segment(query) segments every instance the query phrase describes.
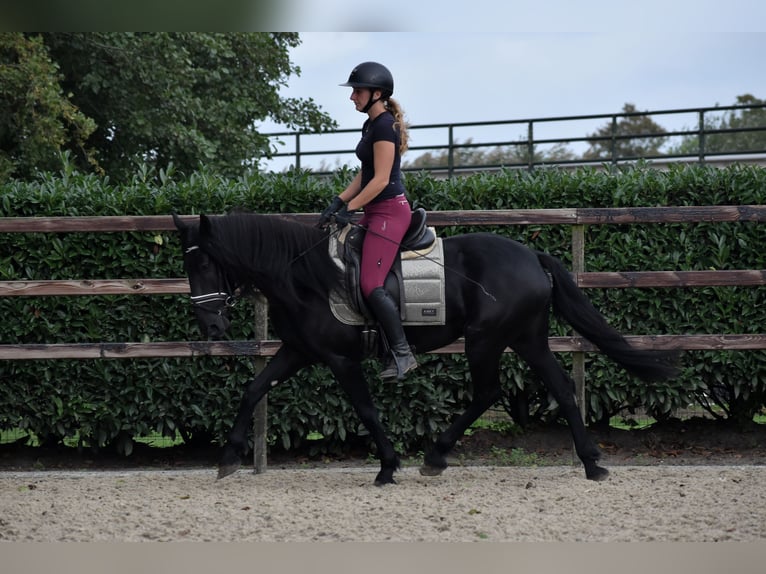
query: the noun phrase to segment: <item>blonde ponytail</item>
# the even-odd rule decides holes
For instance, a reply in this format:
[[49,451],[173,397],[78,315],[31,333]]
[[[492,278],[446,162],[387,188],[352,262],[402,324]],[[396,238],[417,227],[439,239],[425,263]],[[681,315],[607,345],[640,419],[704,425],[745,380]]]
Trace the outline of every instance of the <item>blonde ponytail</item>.
[[400,133],[400,139],[399,152],[402,156],[407,150],[409,141],[408,124],[404,117],[404,112],[398,102],[392,98],[388,98],[385,103],[387,109],[393,114],[395,121],[394,126],[398,128]]

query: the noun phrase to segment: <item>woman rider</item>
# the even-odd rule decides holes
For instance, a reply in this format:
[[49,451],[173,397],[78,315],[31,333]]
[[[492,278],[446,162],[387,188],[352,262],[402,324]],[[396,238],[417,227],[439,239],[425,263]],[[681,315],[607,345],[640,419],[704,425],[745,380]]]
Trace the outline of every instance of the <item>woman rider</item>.
[[385,379],[395,377],[400,380],[411,370],[418,366],[404,333],[397,304],[383,286],[411,220],[411,208],[403,186],[400,169],[401,157],[408,145],[408,135],[403,112],[398,102],[391,98],[394,88],[392,73],[378,62],[363,62],[353,69],[346,83],[339,85],[352,87],[351,100],[358,111],[368,116],[362,127],[362,137],[356,148],[356,154],[361,163],[361,169],[343,192],[339,194],[321,214],[320,225],[326,225],[333,216],[340,226],[348,223],[354,210],[362,209],[364,214],[358,224],[367,228],[362,248],[360,278],[361,291],[382,329],[392,354],[392,360],[386,364],[380,376]]

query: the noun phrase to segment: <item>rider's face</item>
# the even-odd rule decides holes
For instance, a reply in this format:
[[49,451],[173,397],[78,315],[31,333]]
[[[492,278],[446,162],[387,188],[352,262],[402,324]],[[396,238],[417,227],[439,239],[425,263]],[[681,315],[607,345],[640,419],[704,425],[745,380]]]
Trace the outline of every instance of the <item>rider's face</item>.
[[371,89],[367,88],[359,87],[354,87],[352,91],[350,99],[355,105],[356,111],[361,111],[366,106],[370,99],[373,94]]

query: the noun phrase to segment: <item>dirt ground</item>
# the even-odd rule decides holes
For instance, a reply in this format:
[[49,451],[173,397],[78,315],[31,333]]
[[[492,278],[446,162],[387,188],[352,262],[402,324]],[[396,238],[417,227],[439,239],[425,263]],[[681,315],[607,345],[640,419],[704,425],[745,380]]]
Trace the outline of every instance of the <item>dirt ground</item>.
[[405,457],[395,485],[374,487],[378,462],[358,457],[337,458],[271,455],[267,472],[255,475],[249,467],[219,482],[215,477],[215,451],[190,453],[179,449],[140,449],[130,459],[55,452],[6,445],[0,448],[0,541],[315,541],[540,541],[563,542],[592,541],[762,541],[766,536],[766,434],[761,426],[737,432],[707,424],[684,423],[642,431],[593,431],[604,453],[603,464],[612,471],[609,480],[596,483],[586,480],[580,463],[573,465],[568,430],[531,431],[515,438],[481,430],[463,440],[452,457],[452,466],[439,477],[421,477],[416,457]]

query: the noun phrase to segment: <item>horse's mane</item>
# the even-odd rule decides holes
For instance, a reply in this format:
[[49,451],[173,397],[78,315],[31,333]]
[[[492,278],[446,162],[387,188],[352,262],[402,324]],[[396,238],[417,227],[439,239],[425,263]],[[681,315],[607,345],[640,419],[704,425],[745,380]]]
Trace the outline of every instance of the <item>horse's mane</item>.
[[323,297],[327,297],[332,289],[338,287],[342,279],[341,273],[328,253],[328,232],[307,225],[270,216],[243,212],[235,212],[226,215],[208,218],[211,224],[209,237],[203,239],[204,247],[220,264],[228,269],[244,286],[277,292],[287,290],[286,295],[294,295],[306,289],[316,292]]

